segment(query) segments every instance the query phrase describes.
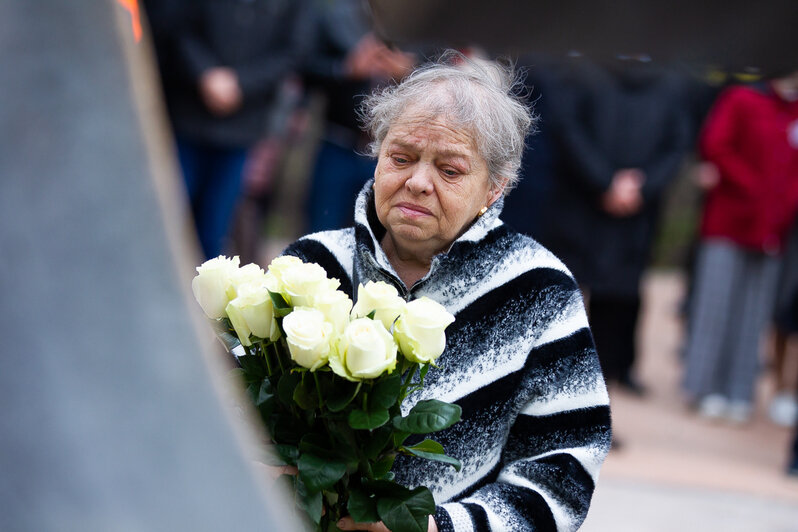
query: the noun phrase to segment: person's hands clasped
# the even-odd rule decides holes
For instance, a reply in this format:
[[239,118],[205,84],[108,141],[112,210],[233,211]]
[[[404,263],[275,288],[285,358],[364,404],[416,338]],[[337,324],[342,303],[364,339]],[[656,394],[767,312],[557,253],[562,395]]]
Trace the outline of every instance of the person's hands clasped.
[[237,75],[233,69],[226,67],[215,67],[203,72],[199,82],[199,90],[203,101],[208,109],[214,114],[221,116],[228,116],[240,108],[243,98]]
[[608,213],[616,217],[624,217],[633,215],[640,211],[643,205],[642,188],[645,179],[645,175],[640,169],[621,169],[615,173],[609,188],[601,197],[601,206]]

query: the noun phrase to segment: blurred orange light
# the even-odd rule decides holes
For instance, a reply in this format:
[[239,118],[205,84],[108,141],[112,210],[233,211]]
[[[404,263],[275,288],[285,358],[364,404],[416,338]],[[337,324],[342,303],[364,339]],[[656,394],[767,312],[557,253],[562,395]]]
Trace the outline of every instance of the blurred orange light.
[[117,0],[117,2],[129,12],[131,16],[131,21],[133,33],[136,42],[140,41],[142,32],[138,2],[137,0]]

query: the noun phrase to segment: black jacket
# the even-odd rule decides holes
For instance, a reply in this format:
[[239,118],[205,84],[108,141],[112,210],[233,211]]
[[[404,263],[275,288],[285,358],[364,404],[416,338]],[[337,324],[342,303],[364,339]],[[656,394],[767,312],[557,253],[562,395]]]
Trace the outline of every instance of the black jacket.
[[[308,0],[193,0],[184,7],[182,23],[175,31],[172,46],[180,85],[167,93],[170,114],[177,133],[191,139],[220,145],[247,146],[257,140],[264,132],[276,89],[285,76],[299,68],[300,61],[308,51],[310,45],[312,22]],[[219,117],[209,112],[201,100],[198,89],[199,79],[204,71],[215,66],[232,67],[238,76],[243,95],[243,105],[238,111],[228,117]]]
[[[560,144],[561,156],[555,194],[555,206],[549,236],[544,240],[572,271],[579,282],[595,293],[610,295],[637,295],[640,277],[648,261],[661,199],[666,186],[679,170],[690,143],[690,123],[685,100],[685,86],[681,78],[649,65],[640,64],[615,70],[583,64],[569,70],[559,85],[557,97],[552,99],[556,108],[555,135]],[[641,211],[629,217],[615,218],[601,209],[600,198],[610,185],[614,172],[625,168],[639,168],[647,175],[642,190],[644,204]]]

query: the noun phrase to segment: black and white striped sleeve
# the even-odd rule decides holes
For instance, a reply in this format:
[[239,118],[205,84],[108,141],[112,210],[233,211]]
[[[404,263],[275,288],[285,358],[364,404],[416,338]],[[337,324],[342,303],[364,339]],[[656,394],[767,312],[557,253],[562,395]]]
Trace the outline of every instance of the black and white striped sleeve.
[[[558,273],[559,281],[532,295],[533,326],[541,329],[523,367],[516,401],[517,413],[502,451],[501,461],[494,481],[486,484],[464,498],[439,506],[435,518],[441,532],[496,531],[569,531],[578,529],[586,517],[599,470],[610,446],[610,419],[609,400],[579,290],[570,275]],[[544,312],[534,313],[534,305],[553,307]]]

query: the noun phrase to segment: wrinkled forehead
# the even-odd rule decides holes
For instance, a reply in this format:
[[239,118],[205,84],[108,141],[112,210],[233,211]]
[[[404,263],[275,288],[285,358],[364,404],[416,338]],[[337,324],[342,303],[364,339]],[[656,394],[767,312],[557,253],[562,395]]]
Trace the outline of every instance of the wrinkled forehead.
[[402,143],[422,147],[435,146],[439,148],[446,147],[451,150],[460,152],[464,155],[479,156],[477,140],[472,129],[456,116],[451,109],[444,106],[428,105],[423,102],[410,104],[403,112],[398,115],[392,123],[385,140],[390,143]]

